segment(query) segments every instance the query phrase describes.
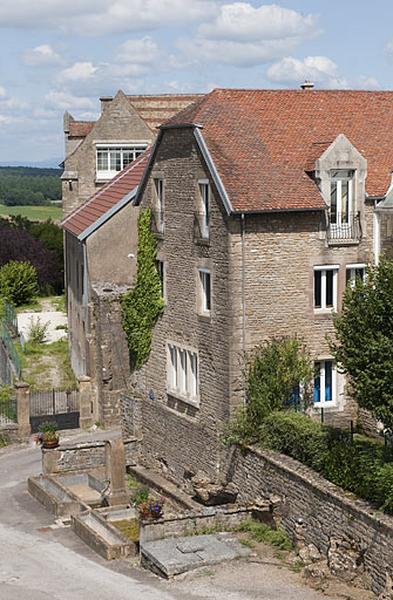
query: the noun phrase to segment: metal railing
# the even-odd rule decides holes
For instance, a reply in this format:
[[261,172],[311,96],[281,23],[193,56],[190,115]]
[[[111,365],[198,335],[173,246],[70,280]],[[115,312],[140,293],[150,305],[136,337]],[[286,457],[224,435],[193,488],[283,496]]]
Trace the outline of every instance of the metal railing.
[[1,301],[0,313],[0,317],[9,331],[14,335],[18,335],[18,326],[17,315],[15,309],[12,304],[10,304],[7,300],[3,299]]
[[195,212],[194,215],[194,238],[198,240],[202,240],[207,241],[209,240],[209,225],[206,221],[206,217],[205,213]]
[[151,229],[155,234],[162,235],[164,232],[164,212],[162,211],[151,211]]
[[12,365],[17,378],[20,378],[21,374],[21,361],[18,353],[8,330],[4,321],[0,321],[0,344],[2,344],[4,351]]
[[360,212],[356,213],[350,213],[345,223],[341,218],[341,223],[336,223],[332,222],[332,215],[328,215],[327,237],[328,241],[359,241],[362,236],[362,232],[360,218]]

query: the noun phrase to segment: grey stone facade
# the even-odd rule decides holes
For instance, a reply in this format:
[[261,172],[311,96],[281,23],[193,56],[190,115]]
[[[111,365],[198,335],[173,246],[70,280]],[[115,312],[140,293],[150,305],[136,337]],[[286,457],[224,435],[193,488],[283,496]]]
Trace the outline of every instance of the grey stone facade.
[[[362,235],[349,240],[328,240],[326,212],[322,211],[299,211],[228,216],[195,141],[192,127],[163,130],[153,165],[141,196],[141,206],[157,209],[153,178],[162,178],[164,182],[164,232],[158,235],[158,257],[164,262],[166,310],[155,327],[150,359],[135,377],[133,392],[143,436],[142,450],[145,462],[164,469],[169,476],[180,482],[201,469],[214,479],[219,477],[225,460],[220,439],[228,419],[244,401],[244,357],[259,344],[274,336],[296,335],[304,341],[314,361],[331,358],[327,337],[333,335],[332,313],[314,310],[314,267],[328,265],[337,267],[337,294],[339,311],[346,282],[346,268],[349,264],[374,264],[374,203],[364,198],[365,161],[342,135],[329,147],[316,165],[316,178],[324,182],[324,169],[353,167],[361,172],[355,194]],[[189,402],[168,392],[168,343],[198,352],[199,403]],[[339,377],[336,406],[325,409],[325,421],[345,426],[357,418],[357,406],[346,394],[344,379]],[[210,239],[202,242],[195,233],[196,213],[199,209],[198,183],[200,179],[211,181]],[[208,317],[199,313],[198,271],[199,267],[209,267],[212,279],[212,309]],[[319,410],[314,409],[315,416],[319,419]]]

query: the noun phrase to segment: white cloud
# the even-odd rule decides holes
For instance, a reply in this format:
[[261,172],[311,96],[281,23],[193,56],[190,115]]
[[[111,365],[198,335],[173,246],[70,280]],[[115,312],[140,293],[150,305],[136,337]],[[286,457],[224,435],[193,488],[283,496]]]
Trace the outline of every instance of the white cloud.
[[291,57],[285,57],[280,61],[270,66],[267,71],[267,76],[270,81],[278,83],[301,83],[305,80],[310,80],[314,82],[325,82],[328,80],[337,78],[338,67],[332,60],[324,56],[310,56],[302,60]]
[[219,13],[214,22],[201,25],[199,29],[200,36],[207,39],[250,42],[257,42],[269,40],[303,36],[315,33],[316,29],[316,18],[312,15],[303,15],[296,11],[284,8],[274,4],[255,7],[248,3],[236,2],[231,4],[226,4],[222,6]]
[[99,68],[95,66],[90,62],[76,62],[71,66],[65,69],[59,73],[59,80],[63,81],[67,81],[76,82],[87,80],[92,78]]
[[4,87],[2,86],[0,86],[0,98],[5,97],[6,95],[6,91]]
[[65,91],[55,91],[53,90],[45,96],[45,100],[48,106],[63,110],[93,110],[95,107],[94,102],[90,98],[77,96]]
[[245,43],[234,41],[218,41],[198,39],[189,40],[183,39],[178,42],[178,47],[191,59],[195,62],[215,62],[242,67],[249,67],[267,63],[280,57],[295,49],[298,43],[295,39],[270,40],[252,43]]
[[379,82],[375,77],[362,75],[357,82],[356,87],[363,89],[375,90],[380,89],[381,86]]
[[24,52],[23,59],[26,64],[32,66],[39,66],[56,65],[61,63],[62,59],[60,55],[48,44],[43,44]]
[[178,41],[178,47],[187,57],[195,62],[207,62],[211,61],[245,67],[258,65],[278,59],[290,53],[304,40],[318,33],[316,16],[307,15],[272,4],[255,7],[248,3],[242,2],[222,5],[216,17],[212,22],[200,25],[195,39],[182,39]]
[[0,22],[2,27],[9,27],[27,29],[45,29],[58,30],[68,33],[77,33],[83,35],[101,35],[109,33],[134,32],[172,24],[178,24],[192,22],[205,19],[217,13],[217,1],[213,0],[79,0],[70,4],[69,0],[18,0],[11,2],[0,2]]
[[153,63],[158,57],[159,53],[157,44],[149,35],[141,39],[131,39],[123,43],[120,48],[116,58],[116,61],[134,64],[140,64]]

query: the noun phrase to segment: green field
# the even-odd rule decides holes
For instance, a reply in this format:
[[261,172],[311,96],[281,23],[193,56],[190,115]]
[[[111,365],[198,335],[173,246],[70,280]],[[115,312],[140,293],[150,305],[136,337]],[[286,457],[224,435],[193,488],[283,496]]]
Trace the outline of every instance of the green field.
[[61,206],[7,206],[0,204],[0,216],[14,216],[19,214],[31,220],[44,221],[51,218],[54,221],[58,221],[62,219],[62,210]]

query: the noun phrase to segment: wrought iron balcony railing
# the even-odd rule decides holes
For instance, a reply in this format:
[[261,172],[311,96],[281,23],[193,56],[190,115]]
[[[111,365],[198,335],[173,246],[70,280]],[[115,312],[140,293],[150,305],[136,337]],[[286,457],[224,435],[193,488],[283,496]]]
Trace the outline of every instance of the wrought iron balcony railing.
[[328,216],[327,238],[329,242],[344,242],[359,241],[362,237],[362,232],[360,218],[360,212],[356,213],[350,213],[346,219],[341,218],[341,222],[332,222],[332,215]]

